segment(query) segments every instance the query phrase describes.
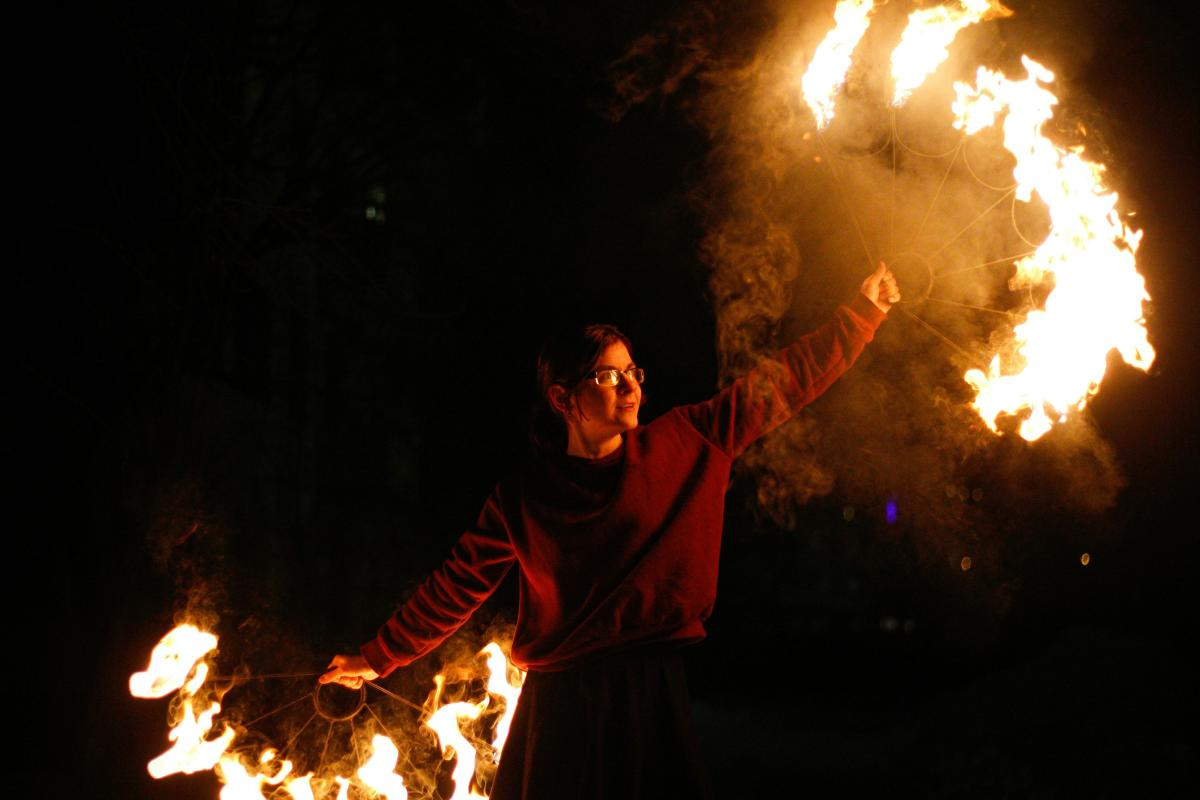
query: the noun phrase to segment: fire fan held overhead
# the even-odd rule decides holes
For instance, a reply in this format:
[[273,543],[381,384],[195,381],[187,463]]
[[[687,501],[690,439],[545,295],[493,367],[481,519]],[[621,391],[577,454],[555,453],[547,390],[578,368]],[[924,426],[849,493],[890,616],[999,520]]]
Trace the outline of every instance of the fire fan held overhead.
[[512,649],[512,662],[528,671],[491,794],[493,800],[572,798],[711,796],[691,733],[686,682],[678,647],[703,639],[715,598],[724,498],[733,460],[758,438],[777,427],[829,388],[855,361],[900,295],[892,272],[881,262],[849,304],[839,307],[834,317],[705,402],[673,409],[645,426],[637,424],[645,373],[633,360],[631,342],[612,325],[593,325],[547,340],[537,362],[541,399],[531,430],[534,455],[517,478],[499,483],[483,507],[477,523],[458,540],[450,556],[357,654],[336,655],[320,681],[356,688],[426,655],[459,628],[499,585],[514,564],[519,569],[520,607]]

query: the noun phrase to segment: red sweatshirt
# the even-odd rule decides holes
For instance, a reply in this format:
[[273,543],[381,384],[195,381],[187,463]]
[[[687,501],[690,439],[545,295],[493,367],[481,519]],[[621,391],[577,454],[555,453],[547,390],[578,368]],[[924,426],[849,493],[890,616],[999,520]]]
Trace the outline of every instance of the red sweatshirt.
[[829,322],[781,352],[777,361],[766,361],[706,402],[672,409],[654,421],[625,433],[623,447],[596,462],[562,455],[536,465],[518,479],[499,483],[482,510],[476,526],[463,534],[445,561],[360,651],[372,668],[383,676],[432,650],[462,625],[487,598],[515,564],[519,567],[519,610],[511,660],[526,670],[557,671],[606,654],[649,643],[700,641],[715,600],[724,500],[732,462],[753,440],[773,429],[824,392],[857,358],[885,316],[861,293]]

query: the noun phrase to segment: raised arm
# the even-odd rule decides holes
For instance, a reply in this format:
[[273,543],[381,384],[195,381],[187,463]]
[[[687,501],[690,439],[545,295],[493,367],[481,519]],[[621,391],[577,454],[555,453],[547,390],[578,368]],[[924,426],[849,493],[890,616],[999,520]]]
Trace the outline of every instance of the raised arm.
[[361,684],[361,679],[387,675],[396,668],[407,665],[436,647],[457,630],[497,588],[516,560],[500,505],[499,488],[490,497],[480,514],[477,525],[463,534],[452,548],[451,554],[381,628],[375,638],[364,644],[359,655],[338,655],[321,678],[322,682],[336,682],[353,687]]
[[683,408],[684,412],[702,435],[731,457],[736,457],[756,439],[781,424],[822,394],[853,364],[884,319],[887,311],[899,296],[894,280],[884,264],[865,280],[860,291],[850,303],[839,307],[831,320],[783,350],[774,359],[764,361],[708,401]]

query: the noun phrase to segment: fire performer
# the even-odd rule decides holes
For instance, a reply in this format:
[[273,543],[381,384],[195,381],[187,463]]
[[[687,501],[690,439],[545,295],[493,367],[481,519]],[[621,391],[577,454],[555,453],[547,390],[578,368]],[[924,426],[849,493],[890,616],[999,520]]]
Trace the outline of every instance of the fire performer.
[[538,454],[517,479],[500,482],[487,501],[474,528],[461,535],[447,560],[356,654],[337,655],[319,680],[354,688],[410,663],[442,643],[488,598],[515,564],[519,571],[520,604],[511,657],[527,674],[491,794],[492,800],[637,797],[706,797],[710,794],[691,731],[688,693],[678,647],[701,640],[715,600],[724,497],[733,460],[755,439],[776,427],[824,392],[857,358],[900,295],[893,274],[881,263],[850,304],[839,307],[833,319],[737,380],[707,402],[676,408],[643,427],[638,422],[644,372],[633,360],[630,341],[612,325],[591,325],[574,335],[546,342],[537,362],[543,408],[532,432]]

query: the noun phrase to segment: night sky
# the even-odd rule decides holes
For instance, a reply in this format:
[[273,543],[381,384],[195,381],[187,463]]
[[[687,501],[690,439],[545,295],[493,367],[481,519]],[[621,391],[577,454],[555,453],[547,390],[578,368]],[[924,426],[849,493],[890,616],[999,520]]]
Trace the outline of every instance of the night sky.
[[[31,156],[36,232],[15,273],[12,397],[22,500],[28,501],[39,584],[24,603],[64,684],[52,691],[53,717],[71,733],[52,796],[85,790],[99,797],[216,798],[212,775],[150,780],[144,763],[166,748],[165,702],[131,700],[125,684],[163,633],[186,616],[207,620],[221,637],[220,669],[313,671],[367,638],[471,523],[492,486],[524,458],[537,347],[553,325],[608,320],[629,333],[648,376],[643,421],[714,392],[720,381],[714,292],[701,248],[714,213],[712,134],[703,123],[707,62],[749,60],[776,17],[770,4],[527,3],[439,3],[416,14],[400,4],[236,3],[177,5],[122,3],[45,20],[43,46],[26,74]],[[1103,142],[1112,182],[1146,234],[1138,260],[1152,298],[1148,330],[1159,357],[1149,377],[1116,363],[1088,415],[1111,449],[1123,489],[1102,509],[1056,497],[1052,458],[1010,438],[994,445],[1023,484],[1020,510],[993,498],[985,471],[964,487],[987,534],[886,523],[887,491],[865,498],[848,473],[785,519],[759,509],[756,472],[738,471],[730,487],[718,601],[706,641],[687,652],[698,734],[721,797],[896,791],[941,797],[1176,796],[1196,780],[1194,665],[1181,652],[1194,636],[1196,364],[1194,36],[1164,12],[1147,17],[1135,3],[1011,3],[1020,21],[1045,34],[1036,46],[1071,52],[1069,81]],[[512,577],[458,638],[388,685],[420,702],[439,664],[515,618]],[[827,291],[790,311],[777,330],[823,315],[857,285],[851,276],[818,281]],[[894,316],[880,333],[881,353],[900,354],[917,329]],[[237,689],[226,703],[246,720],[268,701]],[[819,400],[816,415],[853,403],[854,383]],[[645,93],[634,102],[621,78],[634,69]]]

